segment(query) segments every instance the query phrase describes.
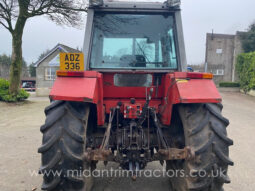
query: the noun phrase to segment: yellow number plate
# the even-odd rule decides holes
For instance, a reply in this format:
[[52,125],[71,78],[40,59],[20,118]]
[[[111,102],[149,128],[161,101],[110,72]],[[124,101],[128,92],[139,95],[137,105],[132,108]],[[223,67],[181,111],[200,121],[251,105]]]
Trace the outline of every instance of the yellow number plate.
[[84,71],[84,55],[81,53],[60,53],[60,70],[63,71]]

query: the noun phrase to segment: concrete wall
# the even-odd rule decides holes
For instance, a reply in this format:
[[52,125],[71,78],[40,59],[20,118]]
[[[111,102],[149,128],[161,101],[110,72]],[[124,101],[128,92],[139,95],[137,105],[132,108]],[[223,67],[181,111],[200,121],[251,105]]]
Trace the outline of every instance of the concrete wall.
[[[53,87],[54,81],[55,80],[46,80],[45,77],[45,72],[46,68],[50,67],[49,65],[48,65],[51,60],[57,56],[60,52],[61,51],[57,50],[42,62],[39,65],[36,69],[36,95],[39,96],[48,96],[50,92],[52,85]],[[58,67],[53,67],[51,68],[55,68],[57,70],[60,68]]]
[[[232,79],[232,70],[233,60],[235,41],[235,36],[233,35],[210,34],[207,34],[207,52],[206,56],[207,66],[207,71],[210,72],[215,73],[217,69],[218,70],[224,70],[224,75],[214,75],[214,79],[217,84],[221,81],[231,81]],[[222,51],[220,54],[220,50]]]
[[10,68],[8,65],[4,64],[0,64],[0,78],[4,78],[5,79],[9,78],[9,74]]
[[[238,75],[235,68],[236,64],[236,59],[239,54],[243,52],[240,36],[243,32],[237,32],[236,35],[214,34],[207,34],[206,47],[206,56],[207,68],[207,72],[210,72],[215,73],[217,69],[223,69],[224,71],[224,75],[214,75],[214,80],[216,84],[217,84],[222,81],[230,81],[234,82],[239,81]],[[222,50],[222,53],[217,52],[217,50]]]

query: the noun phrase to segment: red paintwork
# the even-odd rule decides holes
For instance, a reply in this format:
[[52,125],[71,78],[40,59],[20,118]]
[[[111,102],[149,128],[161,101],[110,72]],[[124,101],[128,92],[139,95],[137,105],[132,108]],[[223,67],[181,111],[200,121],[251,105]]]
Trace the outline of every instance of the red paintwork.
[[98,92],[97,94],[98,89],[97,85],[98,81],[97,78],[88,78],[68,77],[58,77],[55,82],[50,93],[50,96],[55,100],[59,100],[78,101],[82,101],[86,100],[86,102],[96,103],[98,98]]
[[[143,98],[143,100],[146,96],[146,88],[148,93],[150,88],[140,87],[120,87],[114,86],[114,78],[113,80],[114,73],[106,73],[104,74],[103,75],[103,83],[104,99],[109,98]],[[158,89],[158,98],[162,97],[163,91],[162,93],[163,87],[164,86],[160,86]],[[154,90],[153,97],[155,97],[156,92]]]
[[124,106],[124,118],[132,119],[136,119],[139,118],[139,117],[142,113],[142,104],[140,103],[130,104],[132,103],[125,103]]
[[213,81],[212,80],[204,79],[192,79],[187,82],[188,83],[183,83],[177,82],[177,89],[179,93],[180,104],[181,103],[197,103],[206,102],[217,103],[221,101],[221,97],[217,90],[217,89]]
[[103,125],[104,123],[105,111],[104,113],[103,98],[102,78],[102,74],[96,72],[90,71],[86,71],[88,72],[84,72],[84,77],[58,77],[55,82],[50,93],[50,97],[54,100],[61,100],[74,101],[87,102],[97,104],[98,125]]
[[[130,98],[135,98],[138,105],[145,105],[146,91],[149,92],[150,88],[140,87],[115,87],[113,81],[114,73],[106,73],[102,74],[95,71],[84,71],[84,77],[58,77],[51,91],[50,96],[55,100],[61,100],[76,101],[89,102],[97,105],[97,111],[98,125],[103,125],[105,120],[105,114],[110,112],[110,108],[116,107],[118,102],[122,101],[121,112],[124,112],[124,105],[130,104]],[[221,98],[213,81],[209,79],[187,79],[187,72],[176,72],[162,75],[161,85],[157,88],[153,86],[154,90],[150,104],[150,107],[154,107],[161,117],[161,122],[165,125],[169,125],[171,121],[172,111],[173,104],[186,103],[216,103],[221,102]]]
[[[110,109],[114,107],[116,107],[117,103],[121,101],[122,103],[122,106],[120,108],[121,112],[124,112],[124,107],[123,105],[128,104],[130,103],[130,99],[104,99],[104,101],[105,109],[106,113],[110,113]],[[158,108],[162,101],[160,100],[151,100],[149,106],[157,109],[155,110],[158,111]],[[145,103],[145,99],[136,99],[136,103],[140,103],[143,106]]]

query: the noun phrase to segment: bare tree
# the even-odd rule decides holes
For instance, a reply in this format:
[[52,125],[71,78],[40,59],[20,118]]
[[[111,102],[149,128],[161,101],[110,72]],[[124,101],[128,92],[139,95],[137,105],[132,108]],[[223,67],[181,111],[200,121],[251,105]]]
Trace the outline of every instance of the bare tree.
[[51,20],[61,25],[78,26],[81,22],[81,12],[86,10],[87,5],[84,0],[0,0],[0,24],[10,32],[12,36],[12,53],[10,75],[10,84],[9,93],[14,96],[18,94],[19,88],[22,64],[22,38],[25,25],[28,19],[37,16],[45,15]]

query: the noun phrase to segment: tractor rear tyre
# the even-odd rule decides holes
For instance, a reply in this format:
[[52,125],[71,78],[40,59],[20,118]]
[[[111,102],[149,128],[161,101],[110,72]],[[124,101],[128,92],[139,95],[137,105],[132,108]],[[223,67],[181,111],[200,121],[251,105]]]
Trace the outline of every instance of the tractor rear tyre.
[[88,120],[90,109],[88,104],[84,103],[75,102],[55,101],[45,109],[46,119],[45,124],[40,129],[43,134],[42,146],[37,150],[41,154],[42,164],[40,168],[39,173],[43,174],[43,181],[42,190],[53,191],[76,191],[80,190],[87,191],[91,189],[92,185],[92,178],[85,178],[84,174],[84,170],[93,170],[91,164],[83,160],[83,154],[85,150],[86,136],[86,131],[88,124]]
[[229,158],[229,146],[233,145],[233,141],[227,137],[226,127],[229,125],[229,121],[220,114],[223,107],[221,104],[187,104],[185,105],[180,105],[178,109],[184,132],[185,146],[189,146],[194,152],[195,156],[193,160],[173,161],[167,161],[166,170],[174,170],[174,172],[183,172],[170,178],[171,186],[173,191],[224,191],[223,187],[224,183],[230,183],[230,180],[227,174],[228,166],[234,164]]

